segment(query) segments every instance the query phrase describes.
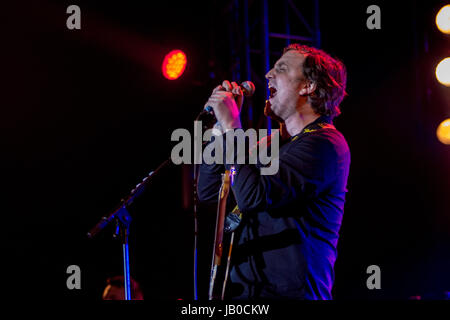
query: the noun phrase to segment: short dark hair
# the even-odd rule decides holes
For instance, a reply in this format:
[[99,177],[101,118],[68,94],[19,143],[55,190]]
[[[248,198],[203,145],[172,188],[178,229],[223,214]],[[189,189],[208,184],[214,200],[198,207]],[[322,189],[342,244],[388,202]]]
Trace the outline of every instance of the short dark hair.
[[322,50],[307,46],[295,43],[289,45],[284,49],[283,54],[294,49],[305,56],[303,67],[303,73],[306,79],[317,84],[316,90],[309,96],[313,110],[318,114],[330,116],[333,118],[337,116],[341,113],[339,106],[343,99],[347,94],[345,90],[346,88],[347,74],[345,66],[340,60],[332,57]]

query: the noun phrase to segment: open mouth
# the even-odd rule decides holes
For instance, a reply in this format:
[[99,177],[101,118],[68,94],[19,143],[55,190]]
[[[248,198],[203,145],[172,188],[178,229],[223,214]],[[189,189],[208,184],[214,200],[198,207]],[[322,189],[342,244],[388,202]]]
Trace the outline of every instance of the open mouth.
[[274,97],[276,94],[277,90],[273,87],[269,87],[270,93],[269,99]]

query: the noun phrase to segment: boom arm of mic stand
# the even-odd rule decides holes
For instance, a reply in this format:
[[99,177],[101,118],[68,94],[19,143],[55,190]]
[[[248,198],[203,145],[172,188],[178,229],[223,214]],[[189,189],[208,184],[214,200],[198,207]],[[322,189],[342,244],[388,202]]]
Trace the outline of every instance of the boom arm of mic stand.
[[126,198],[122,199],[120,205],[107,216],[103,216],[100,220],[87,234],[88,238],[93,238],[109,224],[113,219],[117,218],[126,224],[126,219],[124,215],[124,211],[128,206],[132,204],[135,199],[142,194],[146,187],[151,181],[153,177],[159,173],[159,171],[168,165],[172,162],[170,158],[162,163],[157,169],[153,171],[140,183],[134,188]]
[[148,176],[131,191],[127,198],[121,200],[121,204],[112,212],[107,216],[102,217],[100,221],[87,233],[88,238],[92,238],[102,230],[114,219],[118,222],[118,231],[117,231],[120,235],[122,243],[124,276],[124,294],[125,300],[132,300],[131,289],[129,255],[128,244],[129,228],[131,221],[131,216],[126,208],[133,203],[135,198],[142,194],[145,188],[150,182],[152,177],[171,162],[171,158],[169,158],[160,165],[156,170],[151,172]]

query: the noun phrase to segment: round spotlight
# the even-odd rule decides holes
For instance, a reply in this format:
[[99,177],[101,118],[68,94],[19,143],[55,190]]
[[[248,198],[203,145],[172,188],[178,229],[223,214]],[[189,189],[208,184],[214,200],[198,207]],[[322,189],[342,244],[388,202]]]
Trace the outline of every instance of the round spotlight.
[[449,118],[441,122],[436,131],[436,134],[439,141],[444,144],[449,145],[450,145],[450,118]]
[[446,34],[450,34],[450,5],[445,5],[447,6],[442,7],[436,16],[436,24],[437,26],[440,31]]
[[437,65],[435,73],[437,80],[442,84],[446,86],[450,86],[450,57],[448,57],[444,59]]
[[185,54],[180,50],[173,50],[167,54],[164,59],[162,66],[162,70],[164,77],[170,80],[174,80],[179,78],[183,73],[186,67],[187,62],[187,58]]

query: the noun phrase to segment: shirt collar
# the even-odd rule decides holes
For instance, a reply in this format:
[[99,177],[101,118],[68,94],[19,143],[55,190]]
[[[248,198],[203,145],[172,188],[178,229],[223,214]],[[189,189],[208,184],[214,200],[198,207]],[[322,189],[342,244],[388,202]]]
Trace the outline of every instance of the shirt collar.
[[299,136],[303,134],[312,132],[325,127],[331,128],[335,128],[334,127],[332,123],[332,119],[331,116],[324,115],[320,115],[317,119],[306,126],[303,129],[300,133],[290,138],[292,140],[290,141],[296,140]]

